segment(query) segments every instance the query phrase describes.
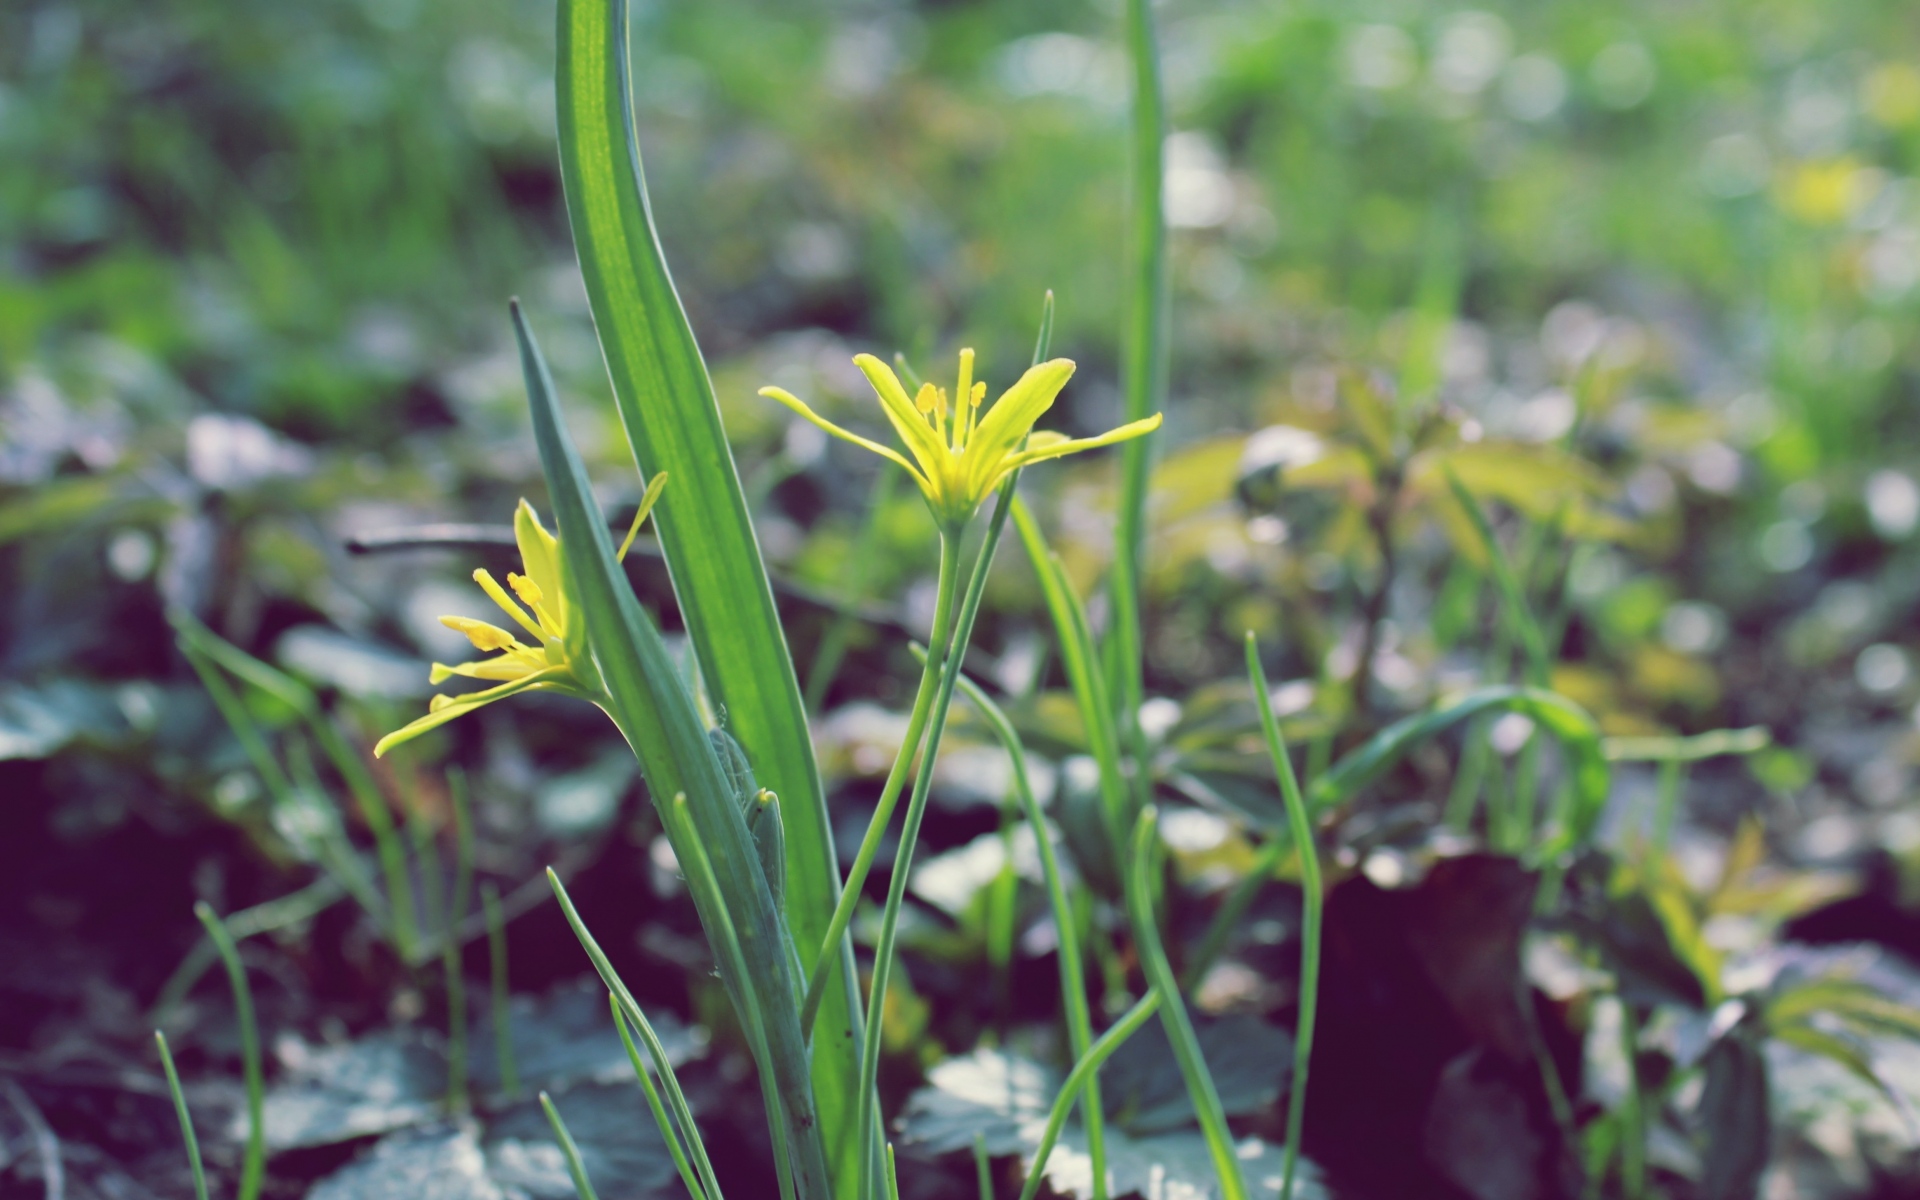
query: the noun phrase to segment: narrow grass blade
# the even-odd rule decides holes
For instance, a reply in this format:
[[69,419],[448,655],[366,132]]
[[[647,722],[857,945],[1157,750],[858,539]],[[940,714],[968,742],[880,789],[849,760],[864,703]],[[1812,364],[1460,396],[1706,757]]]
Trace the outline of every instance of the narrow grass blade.
[[1033,1157],[1033,1162],[1021,1194],[1021,1200],[1033,1200],[1044,1180],[1047,1163],[1076,1099],[1103,1063],[1159,1010],[1162,995],[1156,990],[1152,990],[1137,1002],[1077,1061],[1059,1090]]
[[[1013,763],[1014,789],[1023,813],[1035,837],[1057,936],[1057,956],[1070,1048],[1075,1060],[1085,1057],[1093,1043],[1092,1024],[1078,933],[1078,920],[1060,872],[1050,832],[1032,788],[1023,742],[1003,711],[964,673],[959,679],[959,686],[985,719]],[[1096,1194],[1106,1192],[1106,1161],[1104,1143],[1104,1112],[1096,1075],[1088,1075],[1083,1098],[1083,1119],[1088,1135],[1089,1157],[1093,1168]]]
[[[973,1146],[973,1153],[976,1171],[976,1178],[980,1200],[994,1200],[994,1193],[989,1156],[988,1155],[984,1135],[976,1133]],[[891,1144],[889,1150],[891,1155]]]
[[579,1200],[597,1200],[597,1196],[584,1168],[577,1145],[552,1102],[547,1092],[543,1090],[538,1095],[539,1102],[547,1117],[559,1143]]
[[1137,818],[1131,843],[1126,898],[1138,955],[1149,984],[1161,1003],[1161,1019],[1192,1101],[1221,1187],[1222,1200],[1246,1200],[1248,1193],[1216,1087],[1159,936],[1153,898],[1153,877],[1158,846],[1157,809],[1149,804]]
[[1255,636],[1248,631],[1245,642],[1246,660],[1260,715],[1262,730],[1282,791],[1292,842],[1299,854],[1303,908],[1301,975],[1293,1073],[1290,1090],[1281,1200],[1291,1200],[1298,1162],[1317,1009],[1322,930],[1325,904],[1320,866],[1310,818],[1271,702],[1269,686],[1261,666]]
[[1244,876],[1221,903],[1196,949],[1187,955],[1186,966],[1181,982],[1184,990],[1191,991],[1199,987],[1211,967],[1225,949],[1234,929],[1294,844],[1291,839],[1271,837],[1257,855]]
[[260,1044],[250,985],[233,939],[224,924],[209,905],[199,901],[194,908],[195,914],[215,946],[226,968],[239,1022],[248,1120],[248,1133],[245,1145],[241,1178],[236,1193],[237,1200],[256,1200],[263,1186],[265,1174],[264,1086]]
[[[710,1190],[702,1186],[702,1178],[712,1180],[712,1172],[704,1147],[666,1055],[650,1025],[641,1026],[656,1068],[673,1093],[676,1113],[696,1151],[700,1166],[700,1176],[696,1177],[694,1165],[689,1160],[675,1116],[670,1116],[633,1039],[618,997],[609,991],[610,1008],[625,1051],[683,1182],[693,1200],[706,1200]],[[718,1185],[713,1183],[711,1195],[718,1200]]]
[[197,1200],[209,1200],[209,1194],[197,1136],[168,1044],[163,1032],[156,1030],[154,1036],[178,1119],[189,1162]]
[[298,713],[348,788],[373,840],[387,888],[387,903],[395,949],[403,961],[412,962],[417,938],[413,897],[402,844],[385,799],[361,755],[351,748],[312,690],[296,678],[256,658],[222,638],[184,609],[171,609],[168,614],[184,649],[188,646],[246,683],[272,696]]
[[[1162,409],[1167,385],[1167,285],[1164,173],[1165,115],[1151,0],[1127,0],[1125,14],[1126,43],[1132,70],[1132,96],[1129,137],[1129,273],[1126,328],[1122,346],[1123,413],[1127,421],[1143,419]],[[1111,573],[1112,622],[1105,668],[1118,693],[1121,732],[1136,763],[1134,781],[1140,805],[1147,801],[1149,788],[1144,740],[1136,718],[1144,698],[1141,631],[1140,582],[1153,439],[1137,438],[1123,444],[1114,555]]]
[[641,1035],[657,1065],[676,1118],[687,1131],[686,1137],[703,1168],[702,1177],[710,1177],[710,1166],[704,1165],[705,1153],[688,1105],[664,1051],[639,1005],[584,924],[556,873],[549,867],[547,877],[565,918],[609,991],[616,1009]]
[[[806,968],[811,968],[839,894],[840,875],[800,690],[706,367],[671,279],[652,219],[634,125],[625,0],[562,0],[557,10],[556,106],[562,182],[575,246],[621,420],[641,473],[670,472],[674,495],[653,518],[704,677],[764,783],[781,796],[788,857],[787,915]],[[850,1130],[860,1099],[853,1092],[858,1024],[851,944],[842,937],[828,952],[840,956],[824,1011],[835,1037],[823,1039],[815,1058],[817,1114],[841,1176],[852,1177]]]
[[[783,1000],[796,994],[792,947],[744,821],[696,707],[651,618],[640,605],[615,558],[610,532],[595,506],[583,464],[562,421],[549,372],[516,303],[512,311],[523,360],[533,422],[569,570],[605,691],[607,710],[635,752],[673,847],[683,866],[699,854],[714,867],[711,885],[689,873],[688,884],[734,1007],[780,1102],[769,1118],[784,1121],[791,1141],[800,1193],[810,1200],[830,1195],[821,1123],[816,1115],[809,1057],[796,1006]],[[657,518],[690,501],[678,490],[657,509]]]
[[509,1097],[517,1096],[520,1087],[510,1023],[509,1002],[510,997],[508,951],[498,890],[490,883],[482,886],[481,893],[489,946],[490,1008],[500,1084],[503,1092]]
[[[313,919],[347,894],[336,876],[327,873],[302,889],[229,915],[224,922],[231,935],[240,939]],[[197,941],[163,986],[146,1015],[149,1022],[159,1024],[166,1018],[219,957],[210,939]]]

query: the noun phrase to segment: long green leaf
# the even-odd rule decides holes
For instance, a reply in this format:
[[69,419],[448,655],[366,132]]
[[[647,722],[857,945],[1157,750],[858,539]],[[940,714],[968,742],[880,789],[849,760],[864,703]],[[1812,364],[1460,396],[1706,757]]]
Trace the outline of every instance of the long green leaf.
[[[1126,39],[1133,75],[1130,132],[1130,273],[1122,371],[1126,420],[1144,419],[1160,409],[1167,387],[1166,317],[1167,307],[1166,231],[1163,211],[1165,116],[1151,0],[1126,0]],[[1144,741],[1136,718],[1144,698],[1140,582],[1152,448],[1150,439],[1136,438],[1121,447],[1121,481],[1110,591],[1114,610],[1105,668],[1118,694],[1120,723],[1136,765],[1134,780],[1140,803],[1145,804],[1150,789]]]
[[[632,746],[676,854],[685,866],[697,855],[712,865],[713,886],[688,870],[689,889],[721,968],[721,974],[759,1064],[778,1095],[775,1136],[783,1120],[801,1195],[808,1200],[828,1196],[828,1177],[808,1072],[809,1059],[794,1002],[793,950],[757,857],[749,832],[695,705],[651,618],[640,605],[618,564],[608,526],[594,504],[585,469],[561,418],[549,373],[517,304],[512,307],[536,436],[560,532],[566,563],[605,691],[607,710]],[[670,495],[661,506],[670,509],[679,499]]]
[[[626,0],[560,0],[557,17],[556,97],[561,173],[575,245],[622,423],[643,476],[669,471],[673,495],[654,516],[662,547],[706,683],[727,714],[729,732],[746,748],[759,779],[781,797],[788,863],[785,903],[803,967],[810,970],[839,895],[840,875],[799,687],[707,371],[670,276],[653,223],[633,124]],[[859,1012],[848,1001],[855,994],[851,946],[843,939],[835,951],[843,959],[823,1005],[814,1091],[838,1178],[853,1178]]]

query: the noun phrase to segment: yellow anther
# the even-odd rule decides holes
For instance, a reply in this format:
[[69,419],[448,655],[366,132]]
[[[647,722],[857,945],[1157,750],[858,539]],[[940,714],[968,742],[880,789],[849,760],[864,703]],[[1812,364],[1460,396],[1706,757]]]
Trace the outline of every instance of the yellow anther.
[[482,651],[509,650],[522,648],[512,636],[504,630],[485,622],[466,617],[447,615],[439,618],[442,624],[466,635],[475,647]]
[[984,381],[979,381],[974,383],[970,398],[970,402],[973,407],[977,408],[982,404],[988,387]]
[[923,383],[916,396],[915,407],[922,414],[932,414],[936,406],[937,400],[937,390],[932,383]]
[[514,593],[528,606],[535,607],[542,603],[544,596],[540,588],[526,575],[510,572],[508,576],[508,582]]
[[[518,605],[486,570],[478,569],[473,572],[473,578],[494,602],[537,641],[542,641],[546,636],[538,622]],[[509,582],[515,577],[510,573]]]

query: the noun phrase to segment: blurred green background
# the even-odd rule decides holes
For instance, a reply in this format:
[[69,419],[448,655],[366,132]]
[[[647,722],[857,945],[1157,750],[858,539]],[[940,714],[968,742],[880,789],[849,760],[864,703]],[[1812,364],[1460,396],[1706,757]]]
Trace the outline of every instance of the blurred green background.
[[[1376,495],[1342,450],[1367,439],[1356,396],[1435,398],[1470,483],[1507,513],[1567,528],[1578,544],[1540,577],[1565,602],[1567,642],[1553,681],[1619,734],[1769,724],[1783,747],[1710,779],[1693,819],[1723,833],[1749,810],[1768,817],[1777,854],[1802,865],[1854,864],[1874,845],[1914,858],[1920,521],[1920,7],[1895,0],[1559,0],[1487,5],[1169,0],[1158,8],[1170,119],[1172,378],[1149,536],[1148,691],[1200,711],[1251,627],[1276,646],[1306,725],[1344,722],[1362,607],[1381,570],[1364,516]],[[504,305],[522,296],[559,373],[611,512],[641,492],[611,407],[566,229],[553,140],[551,5],[510,0],[169,0],[146,4],[13,0],[0,11],[0,759],[11,898],[48,928],[120,928],[118,978],[149,994],[191,938],[184,908],[127,917],[128,898],[69,875],[115,839],[239,824],[267,866],[235,853],[193,876],[193,892],[259,900],[300,839],[261,814],[242,756],[173,649],[165,606],[194,610],[226,637],[338,694],[368,734],[419,708],[427,659],[465,656],[437,615],[485,612],[461,555],[348,555],[346,538],[437,520],[504,522],[517,495],[542,497]],[[902,351],[930,374],[966,344],[1002,387],[1026,360],[1043,290],[1059,296],[1055,349],[1081,365],[1048,425],[1079,434],[1115,423],[1124,278],[1127,76],[1116,0],[651,2],[634,5],[637,120],[660,234],[715,380],[770,565],[796,600],[789,631],[804,679],[831,624],[819,595],[867,601],[918,630],[932,601],[932,524],[905,488],[862,534],[877,461],[797,425],[754,389],[777,381],[859,429],[879,426],[850,355]],[[1481,570],[1430,471],[1392,517],[1403,548],[1374,667],[1384,720],[1482,671]],[[428,745],[481,768],[503,875],[613,819],[552,796],[629,788],[584,717],[537,703]],[[822,764],[835,780],[872,776],[873,702],[897,704],[912,667],[886,626],[863,625],[823,700]],[[1084,586],[1099,577],[1110,540],[1112,461],[1093,456],[1032,479],[1061,553]],[[1017,697],[1043,684],[1045,617],[1026,566],[1003,554],[980,641],[985,671]]]

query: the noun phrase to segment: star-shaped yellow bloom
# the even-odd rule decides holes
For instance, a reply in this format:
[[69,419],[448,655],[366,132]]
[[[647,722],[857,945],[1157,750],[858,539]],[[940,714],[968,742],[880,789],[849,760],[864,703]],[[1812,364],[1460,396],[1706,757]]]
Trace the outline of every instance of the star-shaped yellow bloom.
[[761,394],[777,400],[828,433],[889,458],[907,470],[919,486],[937,520],[949,531],[963,526],[1008,473],[1028,464],[1127,440],[1159,428],[1160,414],[1127,424],[1095,437],[1074,440],[1058,433],[1033,432],[1033,426],[1050,407],[1076,367],[1070,359],[1055,359],[1032,367],[981,415],[987,385],[973,380],[974,351],[961,350],[957,385],[951,399],[946,391],[927,383],[911,399],[893,370],[874,356],[862,353],[853,360],[871,383],[889,420],[911,454],[913,461],[891,448],[841,428],[822,417],[791,393],[776,387],[761,388]]
[[376,756],[489,703],[524,691],[550,690],[592,699],[601,689],[586,653],[584,623],[571,600],[560,541],[543,527],[531,506],[523,499],[515,513],[514,530],[525,573],[508,573],[511,596],[487,570],[475,570],[473,579],[525,634],[529,641],[488,622],[461,616],[442,616],[441,623],[466,635],[478,650],[497,653],[495,657],[455,665],[433,664],[430,681],[437,686],[455,675],[494,682],[497,686],[459,695],[435,694],[426,715],[381,739],[373,749]]

